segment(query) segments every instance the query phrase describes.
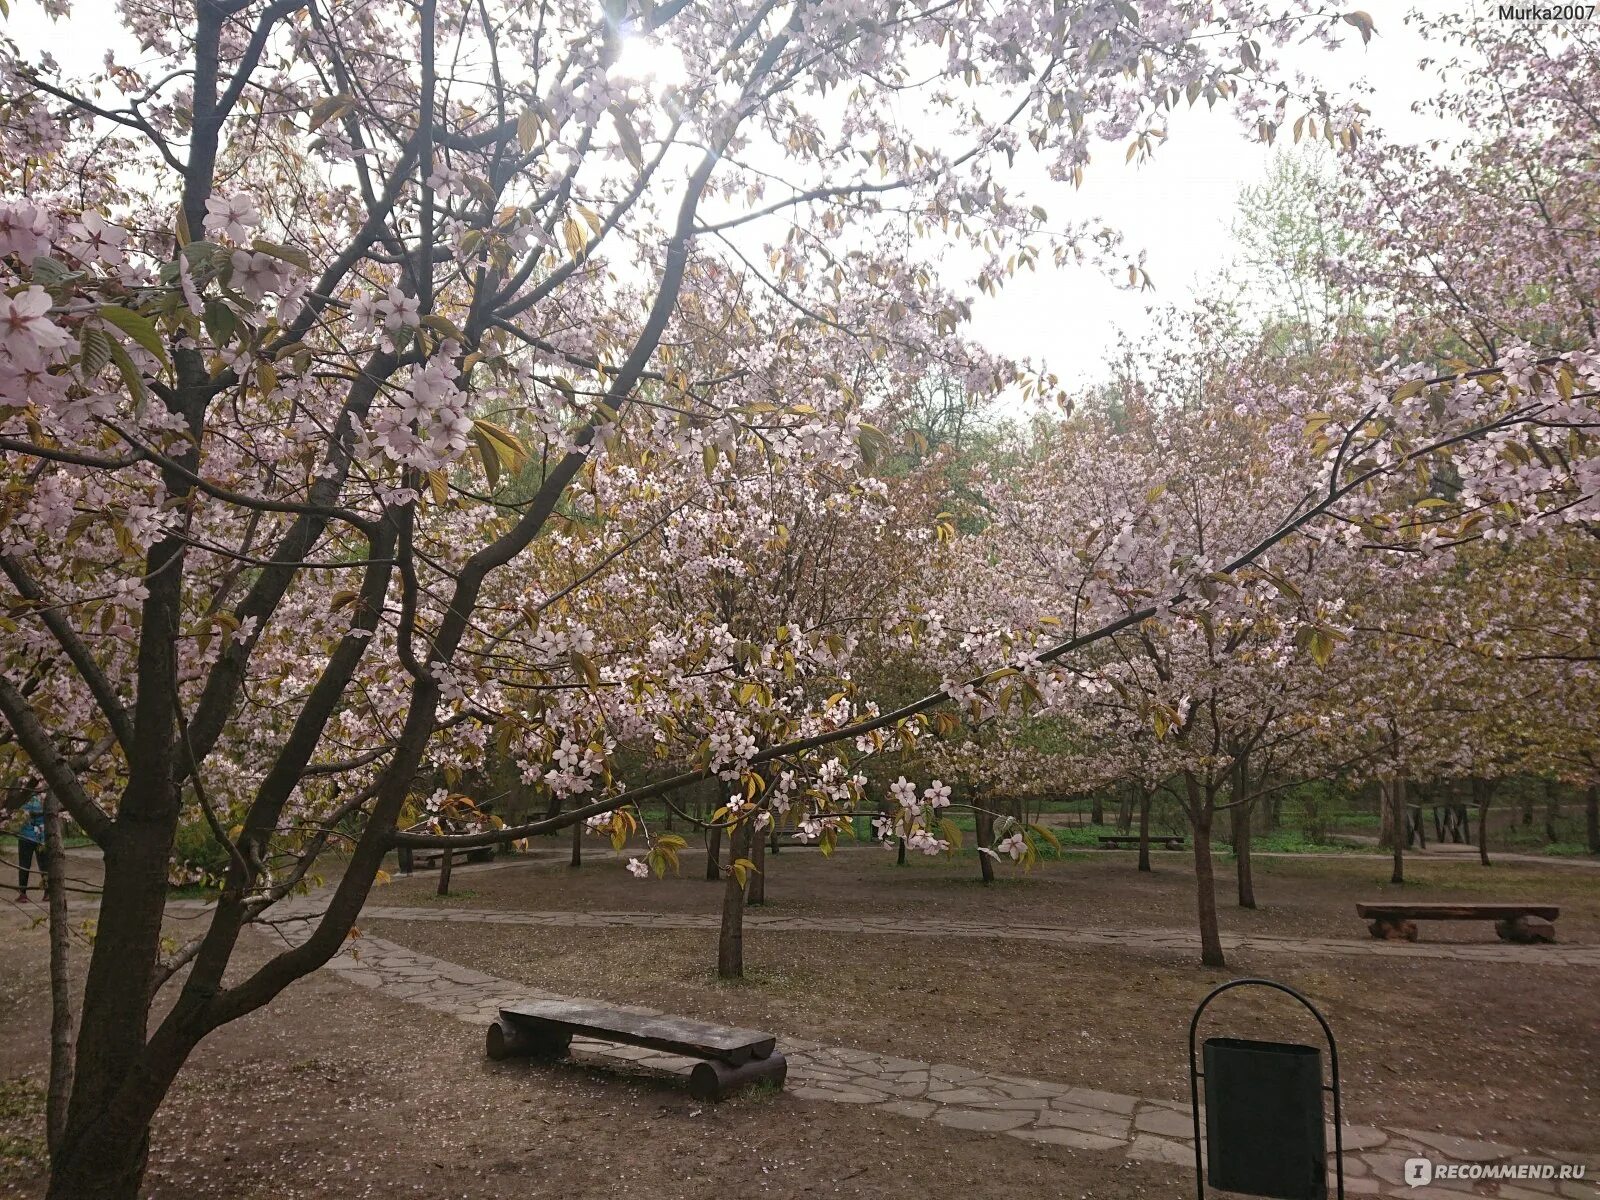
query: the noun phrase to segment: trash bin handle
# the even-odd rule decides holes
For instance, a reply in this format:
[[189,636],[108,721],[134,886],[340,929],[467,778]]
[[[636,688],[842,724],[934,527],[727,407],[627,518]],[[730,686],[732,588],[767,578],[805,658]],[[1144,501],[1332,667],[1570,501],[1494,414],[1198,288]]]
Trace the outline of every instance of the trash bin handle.
[[1203,1074],[1197,1070],[1196,1037],[1200,1020],[1207,1007],[1224,992],[1243,986],[1261,986],[1288,994],[1313,1015],[1323,1032],[1329,1048],[1331,1084],[1322,1084],[1323,1090],[1333,1094],[1336,1187],[1338,1200],[1344,1200],[1344,1177],[1342,1155],[1342,1116],[1337,1047],[1330,1025],[1318,1008],[1304,995],[1289,985],[1265,978],[1247,977],[1225,982],[1209,992],[1196,1009],[1190,1021],[1188,1049],[1191,1081],[1191,1101],[1194,1135],[1194,1148],[1199,1200],[1204,1200],[1205,1193],[1199,1094],[1199,1080]]

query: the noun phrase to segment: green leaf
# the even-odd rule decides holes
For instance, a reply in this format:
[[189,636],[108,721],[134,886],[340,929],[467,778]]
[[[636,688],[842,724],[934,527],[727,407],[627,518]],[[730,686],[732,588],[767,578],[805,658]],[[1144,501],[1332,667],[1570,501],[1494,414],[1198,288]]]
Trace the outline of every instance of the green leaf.
[[85,376],[96,376],[111,362],[114,343],[110,336],[102,329],[95,327],[85,327],[80,338],[80,366]]
[[252,251],[263,253],[295,266],[308,273],[312,272],[313,268],[310,258],[306,252],[297,247],[288,246],[256,238],[251,244]]
[[102,305],[96,313],[99,317],[115,326],[140,346],[151,354],[166,368],[170,365],[157,328],[148,318],[134,311],[118,305]]
[[326,97],[318,101],[311,109],[309,131],[315,132],[330,120],[348,113],[354,108],[355,102],[353,98],[342,93]]
[[140,372],[121,343],[111,340],[110,345],[111,360],[117,368],[134,399],[136,412],[141,414],[148,400],[148,394]]

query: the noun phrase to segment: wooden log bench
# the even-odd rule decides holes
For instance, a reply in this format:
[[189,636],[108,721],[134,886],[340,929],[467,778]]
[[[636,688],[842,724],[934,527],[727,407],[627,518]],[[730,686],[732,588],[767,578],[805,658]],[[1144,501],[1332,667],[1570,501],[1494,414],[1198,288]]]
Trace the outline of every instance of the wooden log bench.
[[1559,906],[1543,904],[1501,903],[1356,903],[1358,917],[1370,921],[1369,930],[1373,938],[1417,941],[1417,921],[1440,920],[1478,920],[1495,922],[1497,935],[1503,940],[1520,943],[1551,942],[1555,940],[1552,922],[1559,916]]
[[745,1029],[710,1024],[667,1015],[647,1015],[596,1002],[535,1000],[500,1009],[499,1017],[487,1030],[486,1052],[492,1060],[526,1056],[552,1062],[567,1056],[574,1035],[654,1049],[698,1059],[689,1076],[689,1092],[700,1101],[718,1101],[740,1088],[765,1081],[782,1088],[788,1067],[773,1035]]
[[[398,854],[400,872],[408,875],[417,870],[432,870],[442,866],[445,851],[437,848],[430,848],[417,850],[410,847],[401,847]],[[470,863],[479,863],[493,861],[496,847],[484,847],[467,850],[450,850],[452,866]]]
[[[1100,835],[1098,839],[1102,848],[1111,849],[1137,848],[1141,840],[1139,835]],[[1185,838],[1177,835],[1153,835],[1148,838],[1150,845],[1160,846],[1168,850],[1181,850],[1185,843]]]

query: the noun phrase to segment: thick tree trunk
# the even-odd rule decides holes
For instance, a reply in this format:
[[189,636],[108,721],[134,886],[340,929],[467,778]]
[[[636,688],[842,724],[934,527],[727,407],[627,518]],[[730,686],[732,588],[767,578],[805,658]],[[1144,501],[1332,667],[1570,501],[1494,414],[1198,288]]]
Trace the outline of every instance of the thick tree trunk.
[[73,1068],[75,1034],[71,1006],[68,912],[65,879],[66,858],[62,835],[59,802],[53,792],[47,791],[45,797],[45,847],[48,858],[48,874],[45,885],[49,914],[51,1008],[51,1042],[47,1102],[47,1146],[52,1154],[59,1152],[65,1132]]
[[734,863],[749,856],[752,830],[750,821],[743,821],[733,830],[729,839],[730,862],[725,885],[718,948],[718,974],[721,979],[743,978],[742,942],[745,891],[732,868]]
[[[153,975],[158,961],[169,857],[179,810],[176,787],[151,787],[143,780],[132,782],[124,796],[124,809],[106,847],[102,905],[85,987],[65,1133],[53,1158],[47,1200],[136,1200],[148,1157],[149,1123],[172,1077],[153,1077],[144,1055]],[[151,814],[150,820],[133,819],[131,811]]]
[[1188,783],[1196,881],[1197,911],[1201,943],[1201,960],[1203,965],[1215,968],[1225,968],[1227,964],[1220,941],[1211,850],[1212,823],[1214,814],[1214,800],[1207,789],[1202,790],[1191,776]]
[[752,831],[750,857],[755,866],[746,888],[746,903],[751,906],[764,906],[764,889],[766,864],[765,853],[767,838],[764,830],[760,835]]
[[722,826],[718,824],[712,826],[707,832],[706,870],[705,877],[707,881],[718,881],[722,876],[720,861],[722,837]]
[[1153,791],[1141,784],[1139,788],[1139,837],[1138,870],[1147,873],[1152,871],[1150,852],[1150,825]]
[[1091,801],[1091,822],[1096,826],[1102,826],[1104,822],[1104,810],[1102,794],[1097,790],[1093,795]]
[[1558,781],[1551,779],[1545,782],[1546,797],[1545,816],[1545,832],[1547,843],[1554,844],[1560,840],[1560,794]]
[[1125,835],[1129,833],[1131,829],[1135,802],[1135,791],[1133,785],[1123,788],[1120,803],[1117,826],[1118,832]]
[[1593,855],[1600,855],[1600,786],[1592,785],[1587,790],[1585,804],[1586,843],[1588,852]]

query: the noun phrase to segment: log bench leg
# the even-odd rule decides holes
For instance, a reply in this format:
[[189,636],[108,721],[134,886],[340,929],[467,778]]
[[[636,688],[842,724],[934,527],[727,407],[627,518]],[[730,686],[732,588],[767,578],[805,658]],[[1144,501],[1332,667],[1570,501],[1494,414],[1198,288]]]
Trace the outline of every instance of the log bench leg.
[[764,1059],[755,1059],[735,1067],[715,1060],[698,1063],[691,1072],[689,1086],[690,1094],[699,1101],[720,1101],[736,1090],[761,1082],[769,1082],[781,1089],[786,1078],[787,1066],[785,1057],[780,1053],[775,1052]]
[[1383,940],[1403,940],[1413,942],[1418,940],[1417,926],[1414,921],[1380,918],[1370,922],[1369,931],[1373,938]]
[[570,1049],[571,1034],[561,1034],[509,1022],[498,1017],[488,1028],[485,1047],[487,1056],[492,1060],[499,1061],[515,1057],[532,1057],[552,1061],[566,1057]]
[[1553,924],[1543,918],[1525,915],[1508,920],[1496,921],[1496,934],[1504,941],[1522,944],[1541,943],[1550,943],[1555,941]]

